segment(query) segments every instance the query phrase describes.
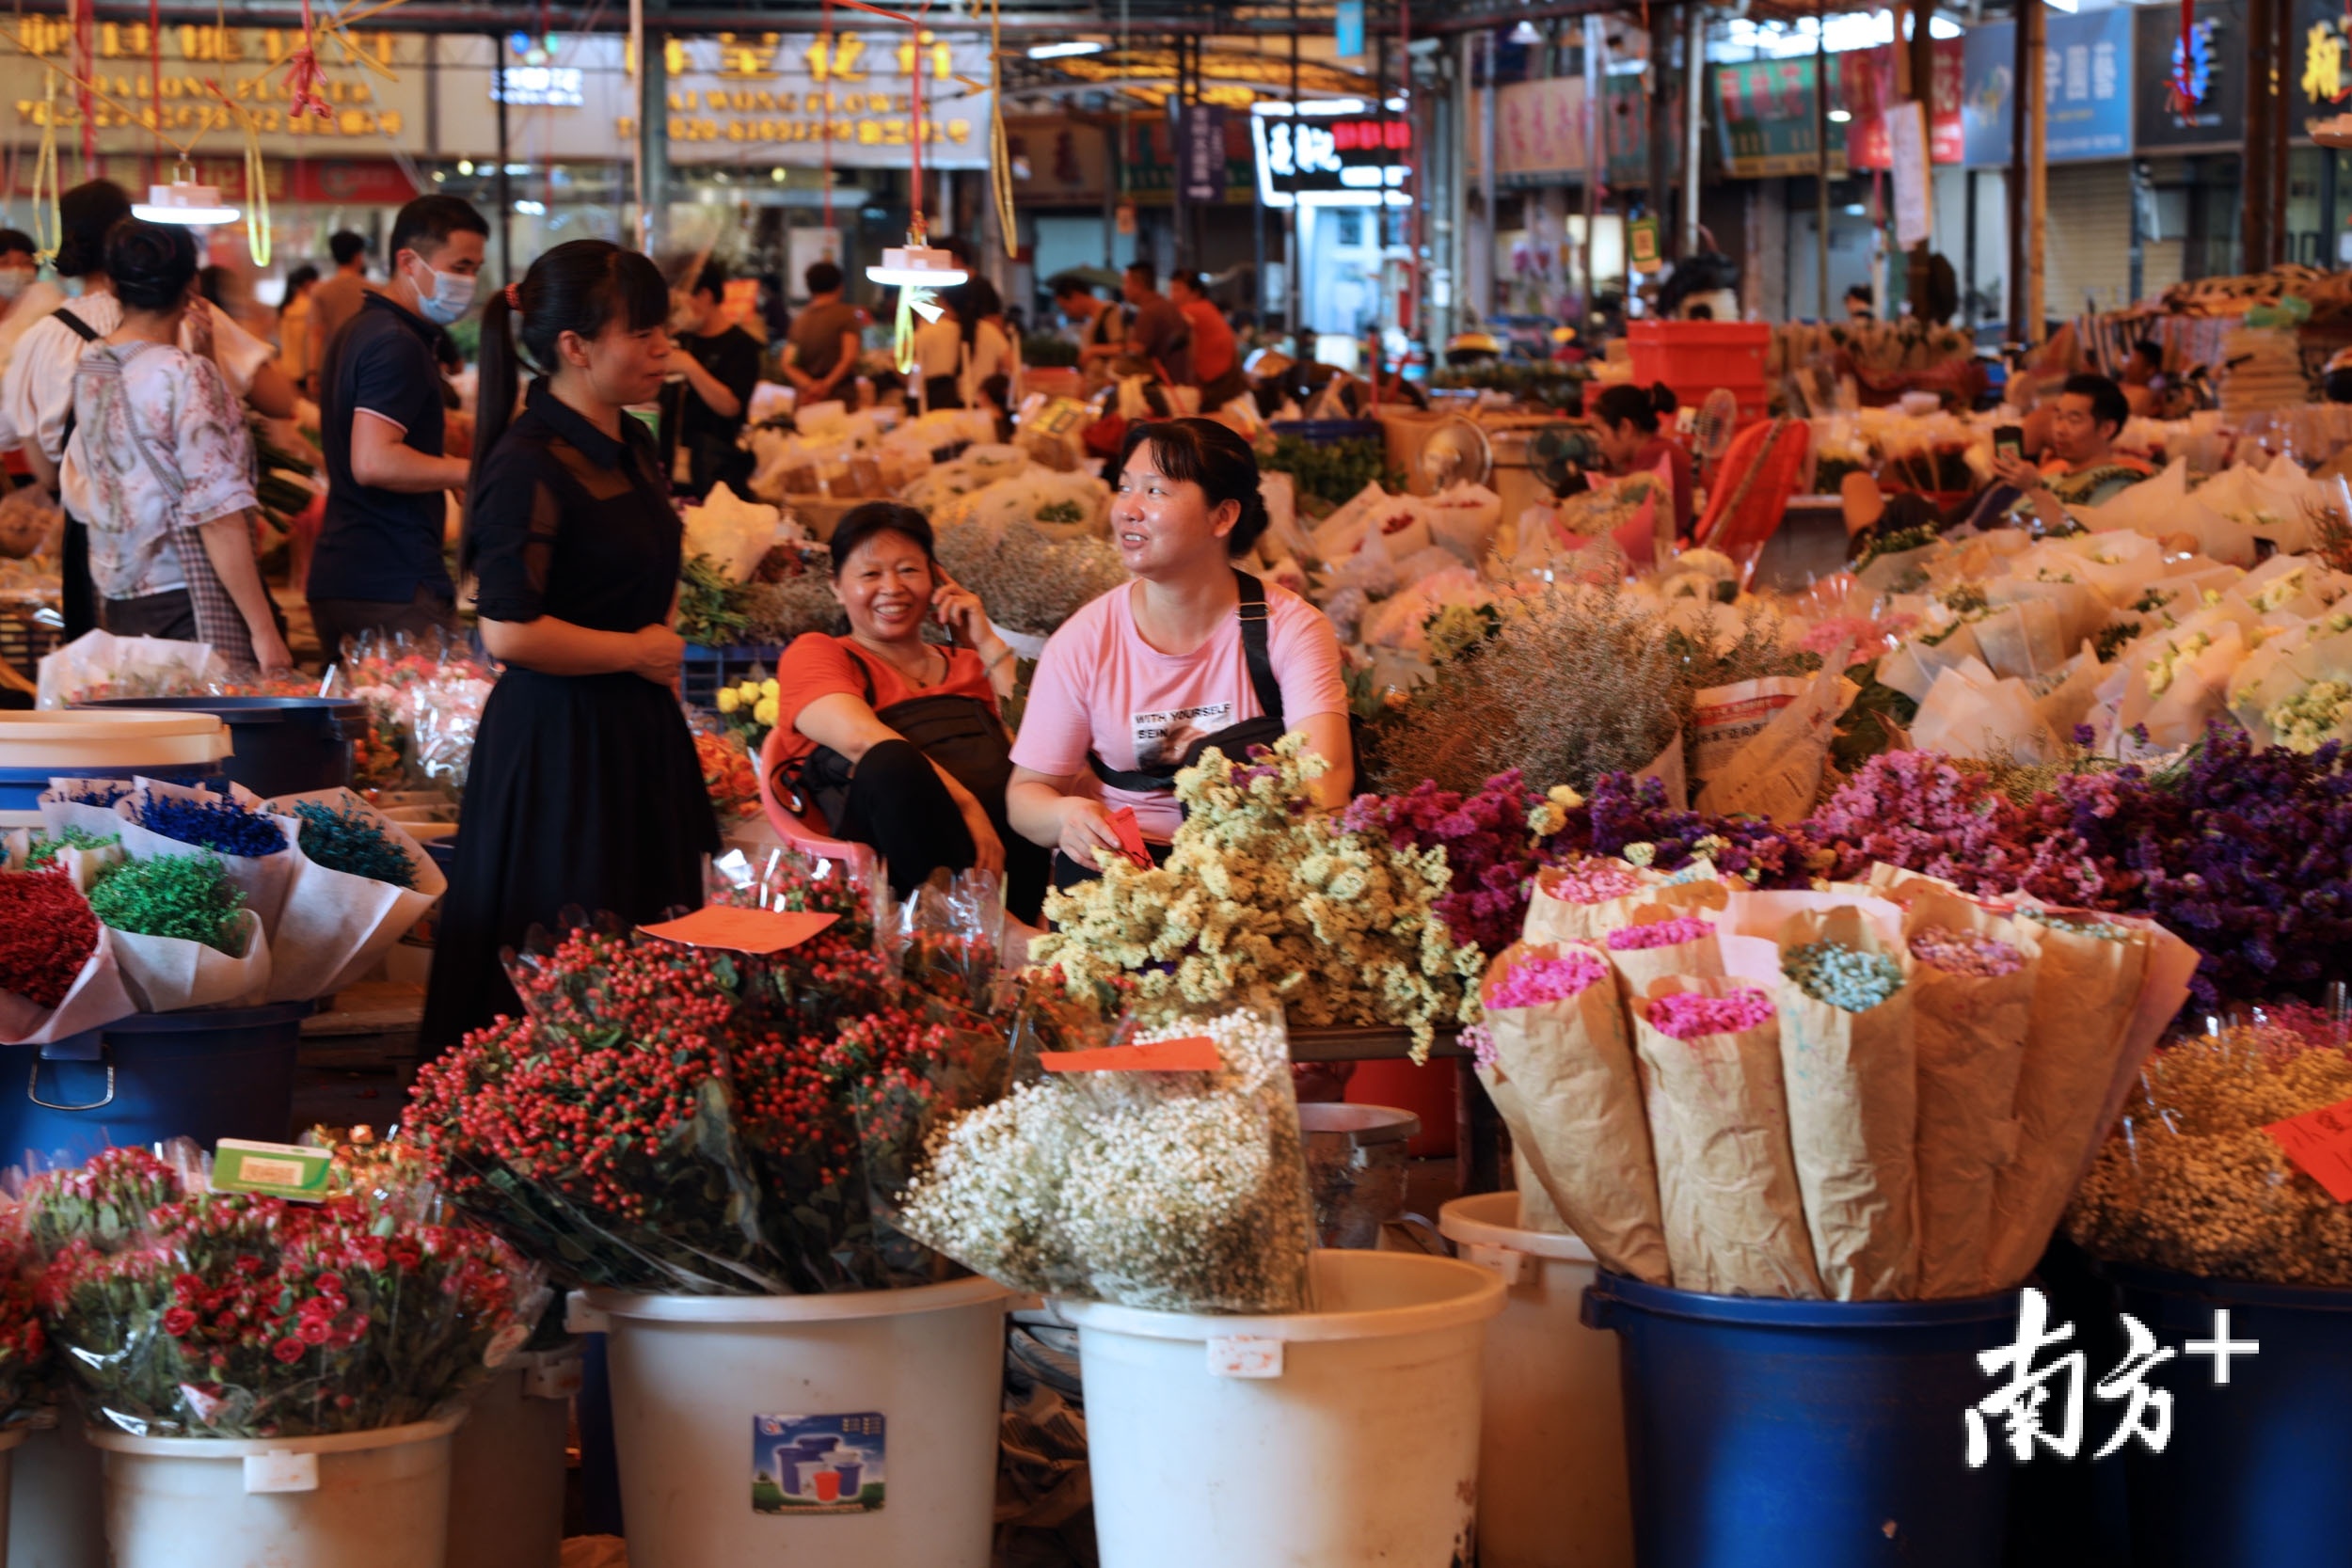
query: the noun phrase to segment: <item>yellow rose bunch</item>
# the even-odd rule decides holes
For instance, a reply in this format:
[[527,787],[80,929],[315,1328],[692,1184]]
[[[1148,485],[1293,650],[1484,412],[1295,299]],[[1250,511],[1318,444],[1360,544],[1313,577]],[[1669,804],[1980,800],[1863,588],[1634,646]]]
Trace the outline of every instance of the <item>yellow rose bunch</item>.
[[1343,831],[1336,818],[1306,810],[1307,783],[1325,768],[1295,732],[1257,762],[1232,762],[1213,750],[1177,779],[1177,796],[1188,812],[1167,864],[1145,871],[1114,858],[1100,879],[1050,896],[1044,911],[1057,928],[1031,947],[1032,961],[1058,967],[1073,985],[1130,978],[1141,1011],[1199,1009],[1257,985],[1279,992],[1295,1025],[1386,1024],[1410,1028],[1421,1057],[1440,1022],[1476,1022],[1482,956],[1475,944],[1455,944],[1430,907],[1450,886],[1450,871],[1441,849],[1395,848],[1383,834]]

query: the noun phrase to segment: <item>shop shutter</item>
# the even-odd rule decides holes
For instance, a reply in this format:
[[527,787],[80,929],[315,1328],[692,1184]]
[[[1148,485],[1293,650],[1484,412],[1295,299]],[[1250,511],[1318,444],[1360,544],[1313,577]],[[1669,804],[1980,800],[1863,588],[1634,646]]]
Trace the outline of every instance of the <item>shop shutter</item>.
[[[2048,169],[2043,300],[2049,316],[2065,320],[2084,312],[2114,309],[2131,303],[2130,250],[2132,185],[2128,163],[2055,165]],[[2151,289],[2162,285],[2143,279]]]

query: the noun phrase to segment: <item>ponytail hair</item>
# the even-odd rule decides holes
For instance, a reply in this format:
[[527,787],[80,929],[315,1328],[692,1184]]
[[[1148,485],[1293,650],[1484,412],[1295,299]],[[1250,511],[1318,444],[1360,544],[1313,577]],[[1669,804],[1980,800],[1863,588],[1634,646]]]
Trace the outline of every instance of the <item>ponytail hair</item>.
[[1606,424],[1629,423],[1644,435],[1657,435],[1661,418],[1674,415],[1680,407],[1678,396],[1661,382],[1645,389],[1626,382],[1609,387],[1601,392],[1591,406],[1594,416]]
[[1185,418],[1164,421],[1135,423],[1127,433],[1114,473],[1122,470],[1138,447],[1148,443],[1160,473],[1172,481],[1199,483],[1213,510],[1228,500],[1237,502],[1240,517],[1225,541],[1229,556],[1237,559],[1248,553],[1267,529],[1270,521],[1260,489],[1260,472],[1254,453],[1236,433],[1222,423],[1200,418]]
[[518,284],[492,291],[484,309],[480,339],[475,454],[469,516],[478,515],[478,494],[490,455],[513,420],[524,365],[552,374],[560,363],[559,341],[566,332],[593,341],[616,320],[626,321],[628,330],[643,331],[664,324],[672,308],[668,284],[649,258],[603,240],[576,240],[560,245],[539,256]]

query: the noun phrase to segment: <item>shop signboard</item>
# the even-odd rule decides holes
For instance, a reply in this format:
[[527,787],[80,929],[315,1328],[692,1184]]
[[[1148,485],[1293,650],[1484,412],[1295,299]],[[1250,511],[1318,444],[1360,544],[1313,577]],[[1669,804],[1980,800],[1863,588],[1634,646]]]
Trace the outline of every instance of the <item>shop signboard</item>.
[[1360,60],[1366,51],[1366,27],[1365,0],[1337,0],[1335,10],[1335,56],[1343,61]]
[[[2044,97],[2046,162],[2055,164],[2129,157],[2133,148],[2135,10],[2127,7],[2071,14],[2052,11],[2045,16]],[[1970,28],[1965,39],[1963,124],[1967,165],[1978,167],[2005,166],[2011,161],[2015,24],[2004,21]]]
[[2344,0],[2296,0],[2295,44],[2291,63],[2295,78],[2290,117],[2290,134],[2299,136],[2309,123],[2352,111],[2352,12],[2348,12]]
[[1411,120],[1392,116],[1334,116],[1262,112],[1270,108],[1289,109],[1289,104],[1254,106],[1250,123],[1257,161],[1260,198],[1268,207],[1314,206],[1410,206]]
[[1184,107],[1179,121],[1179,157],[1178,186],[1182,200],[1187,204],[1216,204],[1223,201],[1226,194],[1226,110],[1215,104],[1194,104]]
[[[1137,119],[1129,123],[1124,165],[1114,168],[1111,130],[1065,116],[1009,116],[1007,120],[1008,149],[1014,161],[1014,198],[1021,206],[1101,209],[1123,175],[1125,199],[1149,205],[1167,205],[1174,197],[1177,173],[1177,141],[1165,120]],[[1238,116],[1228,114],[1221,122],[1224,202],[1244,202],[1255,198],[1257,179],[1248,130]]]
[[[92,28],[87,111],[101,151],[150,150],[155,127],[176,142],[198,138],[199,150],[235,157],[245,150],[240,109],[250,114],[262,150],[269,154],[319,153],[363,156],[426,150],[423,37],[357,29],[351,46],[332,40],[320,46],[326,116],[290,114],[292,58],[304,35],[297,28],[244,28],[105,21]],[[65,142],[77,141],[84,131],[84,88],[63,76],[75,59],[72,28],[61,18],[24,14],[15,24],[17,43],[0,44],[0,88],[19,140],[30,140],[53,123]]]
[[[1831,55],[1832,103],[1851,115],[1847,130],[1848,164],[1854,169],[1892,169],[1893,151],[1888,116],[1896,107],[1894,45]],[[1959,165],[1963,154],[1963,40],[1934,40],[1930,151],[1934,165]]]
[[[1580,184],[1588,176],[1584,83],[1577,76],[1506,84],[1496,91],[1496,158],[1498,181],[1511,185]],[[1608,77],[1604,92],[1604,142],[1608,163],[1603,178],[1613,184],[1642,184],[1647,178],[1648,96],[1643,91],[1646,77],[1629,75]],[[1679,150],[1680,103],[1677,97],[1672,108],[1671,145]],[[1469,172],[1474,177],[1481,173],[1479,137],[1471,137]]]
[[[1816,146],[1815,59],[1809,55],[1717,66],[1714,72],[1714,103],[1724,170],[1735,178],[1766,178],[1816,173],[1821,161]],[[1847,126],[1828,124],[1828,169],[1834,178],[1847,172]]]
[[2243,138],[2247,38],[2242,7],[2230,0],[2201,0],[2195,8],[2189,40],[2188,67],[2201,91],[2197,103],[2183,110],[2171,103],[2174,62],[2181,50],[2181,11],[2172,6],[2147,6],[2134,10],[2136,65],[2130,72],[2134,87],[2134,150],[2173,152],[2238,150]]

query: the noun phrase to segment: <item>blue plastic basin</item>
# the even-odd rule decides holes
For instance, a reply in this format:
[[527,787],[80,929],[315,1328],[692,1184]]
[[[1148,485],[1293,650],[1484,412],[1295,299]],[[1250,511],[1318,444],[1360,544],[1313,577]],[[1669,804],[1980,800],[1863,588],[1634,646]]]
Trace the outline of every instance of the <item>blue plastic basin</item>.
[[144,766],[136,768],[112,767],[0,768],[0,812],[33,812],[39,810],[39,798],[48,787],[52,778],[126,778],[134,774],[194,787],[214,784],[221,778],[221,763],[207,763],[180,767]]
[[2267,1568],[2352,1561],[2352,1290],[2219,1280],[2107,1263],[2100,1268],[2120,1289],[2122,1309],[2141,1320],[2168,1348],[2215,1339],[2216,1309],[2229,1311],[2229,1338],[2258,1342],[2258,1354],[2230,1359],[2228,1385],[2215,1384],[2213,1356],[2182,1354],[2153,1370],[2146,1381],[2173,1394],[2172,1432],[2161,1456],[2135,1442],[2127,1451],[2134,1568]]
[[217,715],[229,728],[233,753],[221,767],[228,779],[265,798],[348,786],[352,780],[352,746],[366,732],[366,703],[348,697],[191,696],[158,699],[108,699],[81,706],[198,711]]
[[14,1164],[29,1153],[81,1162],[108,1147],[138,1146],[184,1135],[209,1150],[223,1136],[282,1142],[291,1135],[295,1069],[302,1022],[315,1004],[300,1001],[163,1014],[138,1014],[43,1048],[16,1048],[0,1056],[11,1078],[0,1081],[0,1158]]
[[1646,1568],[1996,1568],[2001,1561],[2010,1465],[2005,1449],[1980,1470],[1965,1466],[1963,1412],[1994,1390],[1975,1356],[2015,1337],[2016,1292],[1929,1303],[1835,1303],[1726,1297],[1651,1286],[1604,1273],[1583,1296],[1584,1323],[1618,1333],[1637,1560]]

